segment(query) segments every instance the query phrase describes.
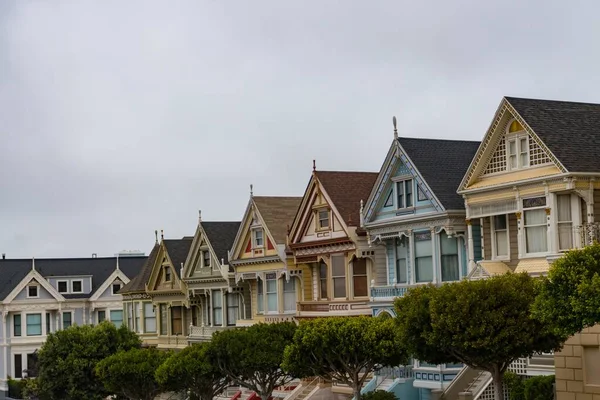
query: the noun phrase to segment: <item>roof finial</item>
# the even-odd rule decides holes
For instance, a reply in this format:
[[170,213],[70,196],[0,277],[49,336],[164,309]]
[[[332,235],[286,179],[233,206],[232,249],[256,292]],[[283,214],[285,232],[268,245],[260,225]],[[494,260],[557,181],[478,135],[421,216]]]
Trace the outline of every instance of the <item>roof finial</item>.
[[364,223],[364,203],[362,199],[361,198],[360,205],[360,226],[363,227]]
[[313,172],[316,171],[316,161],[317,160],[313,159]]
[[119,270],[120,269],[119,264],[119,254],[117,254],[116,261],[116,270]]
[[252,198],[253,194],[253,184],[250,184],[250,195]]
[[165,240],[164,239],[164,232],[162,228],[161,230],[161,241]]
[[397,120],[395,116],[393,116],[394,135],[394,138],[397,139],[398,139],[397,124]]
[[155,243],[158,244],[158,232],[159,231],[155,230]]
[[36,258],[32,257],[32,270],[35,271],[35,259]]
[[198,219],[199,225],[202,221],[201,212],[201,210],[198,210]]

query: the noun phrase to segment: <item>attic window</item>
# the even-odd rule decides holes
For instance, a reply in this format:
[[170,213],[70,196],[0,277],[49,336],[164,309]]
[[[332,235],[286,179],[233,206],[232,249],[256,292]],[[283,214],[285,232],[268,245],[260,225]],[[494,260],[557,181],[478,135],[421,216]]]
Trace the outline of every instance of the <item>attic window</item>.
[[513,120],[509,126],[509,128],[508,132],[511,133],[522,131],[524,130],[522,126],[517,120]]
[[112,286],[112,294],[115,295],[117,294],[120,289],[121,289],[122,285],[121,283],[113,283]]
[[164,270],[164,281],[166,282],[170,282],[171,280],[171,271],[169,267],[165,267]]
[[329,217],[329,211],[328,209],[318,210],[318,224],[317,228],[320,229],[325,229],[329,228],[330,224]]
[[58,281],[57,284],[58,292],[61,293],[67,293],[68,291],[68,281]]
[[75,280],[71,282],[72,284],[72,288],[71,292],[74,293],[81,293],[83,292],[82,285],[82,281],[80,280]]
[[204,251],[202,252],[203,260],[203,267],[210,267],[210,252],[208,251]]
[[253,230],[253,240],[254,248],[262,248],[264,245],[264,233],[262,229],[257,229]]
[[38,286],[36,285],[29,285],[27,288],[27,297],[30,298],[37,298],[39,297]]

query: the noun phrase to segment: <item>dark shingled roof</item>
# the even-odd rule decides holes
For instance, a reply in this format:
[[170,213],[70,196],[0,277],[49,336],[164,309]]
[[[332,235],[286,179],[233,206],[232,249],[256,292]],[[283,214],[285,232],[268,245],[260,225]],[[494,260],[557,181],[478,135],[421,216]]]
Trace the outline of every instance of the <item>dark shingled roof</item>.
[[378,173],[366,172],[326,171],[315,171],[317,178],[321,183],[345,222],[349,226],[360,226],[360,200],[366,202],[378,176]]
[[424,139],[399,137],[398,141],[421,175],[446,210],[464,210],[464,199],[456,193],[462,180],[481,142],[471,141]]
[[180,269],[182,264],[185,263],[187,257],[194,237],[185,237],[181,239],[164,239],[163,242],[166,250],[172,263],[178,277],[180,277]]
[[[92,291],[88,294],[83,294],[65,295],[66,298],[89,298],[106,280],[114,271],[116,267],[116,257],[108,257],[106,258],[77,258],[35,259],[35,268],[43,277],[64,276],[92,276]],[[0,259],[0,299],[3,300],[22,280],[30,271],[32,267],[32,259]],[[134,257],[119,257],[119,268],[130,279],[137,275],[147,259],[147,256],[138,256]]]
[[223,221],[202,221],[201,225],[219,261],[223,260],[227,263],[228,258],[227,254],[233,244],[241,222]]
[[156,242],[150,254],[144,263],[139,273],[124,286],[119,292],[119,294],[138,292],[145,292],[145,286],[149,281],[153,266],[156,260],[160,247],[161,246]]
[[520,115],[569,172],[600,172],[600,104],[585,103],[505,97],[508,102]]
[[254,196],[253,199],[269,231],[278,245],[286,245],[287,227],[292,224],[295,216],[302,200],[302,197]]

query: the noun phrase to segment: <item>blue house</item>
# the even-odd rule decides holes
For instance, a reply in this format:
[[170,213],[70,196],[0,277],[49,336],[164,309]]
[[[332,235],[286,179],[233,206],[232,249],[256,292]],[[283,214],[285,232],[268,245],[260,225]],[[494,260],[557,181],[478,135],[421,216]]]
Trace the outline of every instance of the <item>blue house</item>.
[[[387,257],[376,264],[377,275],[383,274],[388,278],[384,287],[371,282],[371,307],[373,316],[395,316],[393,302],[396,297],[403,296],[409,288],[424,284],[441,284],[462,279],[469,273],[467,233],[464,202],[456,191],[478,148],[479,142],[467,141],[423,139],[398,137],[395,130],[394,139],[370,196],[363,209],[363,227],[367,230],[370,246],[384,246]],[[404,379],[402,385],[395,390],[405,399],[429,400],[431,389],[444,389],[461,369],[462,365],[432,365],[416,360],[411,366],[403,367],[403,375],[410,375],[411,379]],[[480,251],[475,251],[476,258],[480,258]],[[473,243],[474,248],[480,247],[479,243]]]

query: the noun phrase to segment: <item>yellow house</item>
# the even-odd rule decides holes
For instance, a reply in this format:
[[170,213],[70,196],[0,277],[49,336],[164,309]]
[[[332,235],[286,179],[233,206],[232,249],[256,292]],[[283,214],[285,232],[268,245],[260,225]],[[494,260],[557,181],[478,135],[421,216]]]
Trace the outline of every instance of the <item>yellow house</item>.
[[185,237],[181,239],[164,239],[161,234],[161,241],[160,241],[145,290],[150,297],[155,309],[157,321],[157,342],[158,348],[182,348],[188,345],[187,337],[189,328],[192,318],[186,284],[182,279],[183,266],[192,243],[193,237]]
[[[600,209],[600,105],[590,104],[505,97],[501,102],[489,128],[458,190],[465,200],[468,232],[468,254],[471,278],[482,278],[511,271],[540,275],[547,273],[551,263],[565,251],[582,246],[598,238],[599,231],[595,216]],[[600,393],[600,354],[597,335],[595,331],[571,339],[561,354],[556,355],[556,386],[559,400],[574,399],[585,393]],[[554,374],[552,355],[541,355],[516,363],[517,372],[525,375]]]
[[271,197],[251,195],[241,224],[229,255],[230,265],[234,266],[236,282],[249,282],[251,301],[251,313],[247,318],[238,320],[237,326],[249,325],[258,322],[276,322],[293,320],[297,310],[297,302],[311,295],[310,282],[303,281],[304,273],[303,268],[296,268],[291,259],[289,263],[286,253],[287,241],[287,229],[292,222],[302,199],[301,197]]
[[304,276],[305,288],[310,288],[312,294],[299,302],[297,318],[328,316],[345,316],[370,315],[369,298],[369,290],[370,282],[375,279],[375,253],[385,251],[378,247],[370,247],[365,230],[361,228],[362,205],[368,198],[378,175],[377,173],[361,172],[317,171],[313,167],[313,172],[290,231],[290,249],[297,268],[311,273]]

